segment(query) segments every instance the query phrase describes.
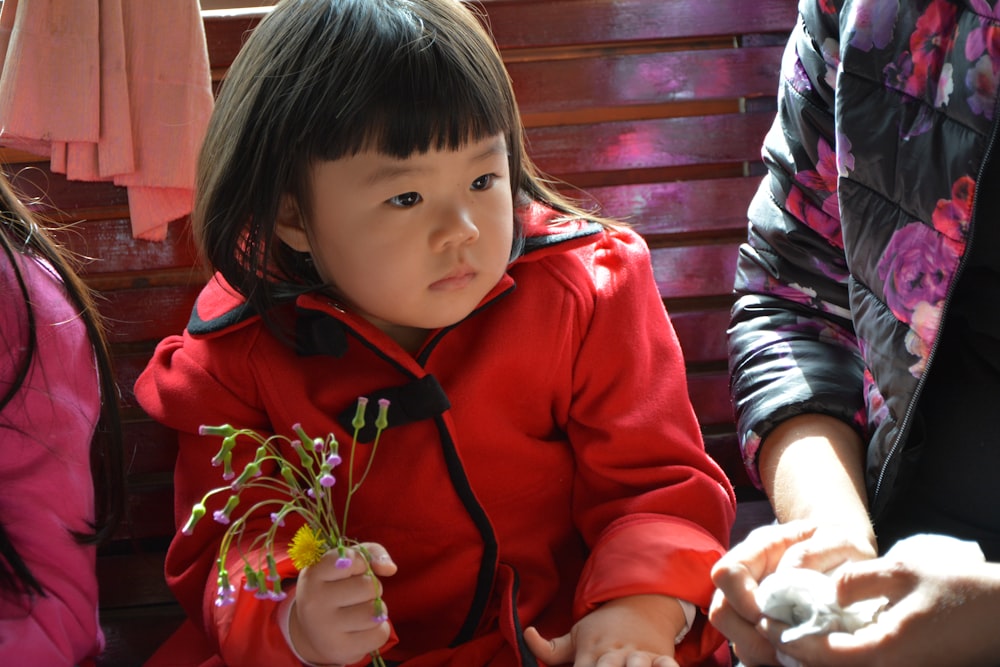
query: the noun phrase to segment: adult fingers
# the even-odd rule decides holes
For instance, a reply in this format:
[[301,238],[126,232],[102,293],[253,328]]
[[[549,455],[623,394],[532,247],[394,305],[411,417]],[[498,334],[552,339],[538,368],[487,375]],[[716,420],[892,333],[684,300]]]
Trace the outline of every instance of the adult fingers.
[[838,603],[845,606],[854,602],[886,596],[890,603],[895,603],[912,591],[920,583],[918,574],[902,563],[876,559],[847,565],[837,573],[836,584]]
[[748,667],[764,664],[774,664],[775,660],[774,649],[769,640],[760,633],[756,626],[760,614],[759,609],[751,620],[735,611],[721,591],[717,590],[713,599],[708,616],[711,623],[730,640],[734,652],[744,665]]
[[780,563],[780,567],[790,567],[810,569],[822,572],[828,572],[846,563],[870,559],[874,559],[877,555],[869,542],[836,527],[824,527],[819,529],[808,539],[789,546]]
[[800,520],[787,523],[760,527],[751,532],[744,541],[733,547],[717,561],[712,570],[711,576],[714,584],[722,593],[733,610],[747,621],[755,623],[761,614],[754,598],[754,592],[762,579],[775,570],[787,550],[793,545],[810,538],[816,530],[812,524]]

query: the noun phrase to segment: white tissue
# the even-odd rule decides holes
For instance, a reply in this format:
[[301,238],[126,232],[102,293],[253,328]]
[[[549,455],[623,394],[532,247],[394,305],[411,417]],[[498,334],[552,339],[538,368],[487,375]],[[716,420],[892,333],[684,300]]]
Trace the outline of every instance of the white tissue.
[[[851,633],[873,621],[888,602],[887,598],[881,597],[856,602],[843,608],[837,603],[834,581],[829,575],[813,570],[794,568],[782,568],[765,578],[760,584],[755,594],[756,602],[765,616],[785,623],[791,626],[782,633],[782,641],[789,642],[808,635],[841,632]],[[950,563],[985,561],[978,544],[941,535],[920,534],[902,540],[886,553],[884,558],[906,560],[943,559]]]

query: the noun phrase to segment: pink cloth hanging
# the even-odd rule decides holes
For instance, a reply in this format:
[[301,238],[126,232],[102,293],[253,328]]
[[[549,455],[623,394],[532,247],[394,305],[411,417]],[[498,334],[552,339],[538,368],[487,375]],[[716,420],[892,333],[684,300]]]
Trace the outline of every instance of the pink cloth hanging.
[[0,144],[50,158],[50,169],[72,180],[109,181],[127,187],[133,235],[139,239],[164,240],[168,223],[191,212],[196,159],[213,105],[211,75],[199,0],[4,0],[0,16]]

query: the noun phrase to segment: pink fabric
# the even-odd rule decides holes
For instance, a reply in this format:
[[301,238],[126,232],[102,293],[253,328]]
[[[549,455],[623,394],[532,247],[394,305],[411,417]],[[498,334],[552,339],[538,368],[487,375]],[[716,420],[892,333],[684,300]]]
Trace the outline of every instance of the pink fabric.
[[[94,489],[90,467],[90,443],[99,414],[100,400],[94,356],[84,325],[66,296],[61,283],[48,267],[33,260],[19,257],[34,309],[38,348],[29,372],[17,393],[0,413],[0,518],[13,544],[47,594],[19,600],[0,595],[0,665],[71,666],[99,653],[104,641],[98,621],[98,590],[95,547],[78,544],[69,531],[87,532],[94,517]],[[6,345],[0,353],[0,396],[8,390],[24,351],[27,329],[27,312],[7,254],[0,253],[0,336]]]
[[210,67],[198,0],[5,0],[0,15],[0,144],[50,157],[52,171],[65,174],[69,180],[109,180],[128,189],[134,237],[162,241],[168,222],[191,213],[195,163],[213,105]]

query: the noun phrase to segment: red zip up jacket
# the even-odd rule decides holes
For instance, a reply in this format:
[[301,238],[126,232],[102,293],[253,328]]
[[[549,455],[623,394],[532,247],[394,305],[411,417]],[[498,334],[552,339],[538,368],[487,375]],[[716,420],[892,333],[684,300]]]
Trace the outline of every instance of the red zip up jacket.
[[[477,310],[455,325],[432,333],[417,355],[407,354],[380,330],[321,295],[302,296],[284,312],[295,327],[295,345],[277,339],[218,276],[203,289],[184,335],[164,339],[136,385],[136,397],[151,416],[181,433],[175,478],[177,522],[182,523],[207,490],[224,484],[210,460],[219,448],[219,438],[198,436],[198,426],[224,424],[290,435],[297,422],[312,436],[332,432],[349,446],[357,397],[391,399],[389,427],[382,435],[370,475],[352,500],[347,536],[384,545],[398,566],[397,574],[382,581],[394,637],[381,653],[389,663],[419,666],[537,665],[521,638],[522,629],[533,624],[546,636],[564,635],[576,620],[606,600],[656,592],[708,607],[713,591],[708,570],[726,548],[735,508],[732,490],[723,472],[705,452],[687,390],[682,354],[653,280],[648,249],[635,232],[578,223],[551,224],[555,212],[534,204],[522,212],[527,248]],[[241,591],[234,606],[216,607],[216,558],[224,527],[211,521],[212,507],[191,536],[176,535],[165,562],[168,582],[196,626],[159,653],[162,664],[299,665],[276,622],[277,605]],[[729,663],[724,639],[700,616],[675,654],[681,665]],[[245,543],[271,525],[264,513],[250,522]],[[234,452],[237,471],[254,456],[249,445]],[[288,557],[278,559],[283,575],[295,577]],[[368,443],[359,442],[358,468],[366,462]],[[278,542],[285,545],[297,526],[288,525]]]

